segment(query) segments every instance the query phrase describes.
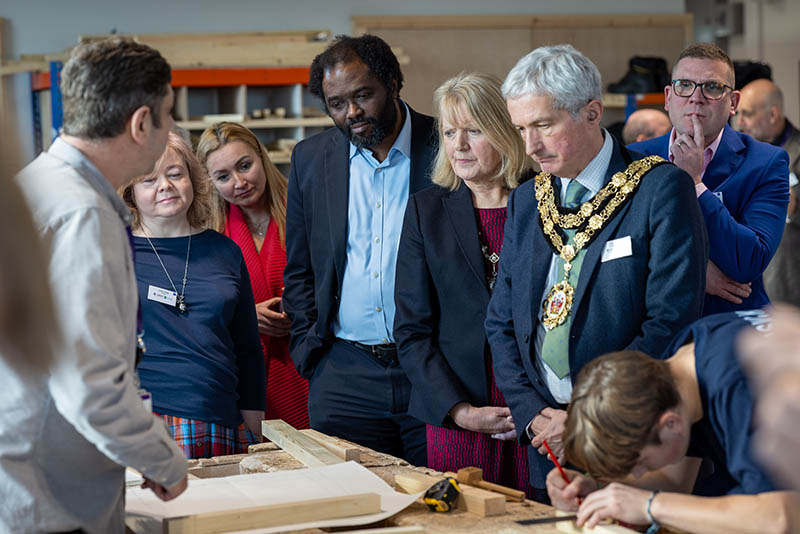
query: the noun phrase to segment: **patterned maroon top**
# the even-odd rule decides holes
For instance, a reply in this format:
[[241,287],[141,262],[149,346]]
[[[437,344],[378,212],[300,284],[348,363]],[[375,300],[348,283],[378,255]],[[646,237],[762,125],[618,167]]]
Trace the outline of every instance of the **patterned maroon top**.
[[[486,434],[459,429],[450,429],[427,424],[427,447],[429,467],[441,472],[450,471],[454,472],[464,467],[475,466],[483,469],[484,479],[493,482],[525,491],[529,498],[533,498],[533,490],[529,485],[529,481],[526,449],[520,446],[517,440],[500,441]],[[505,207],[494,209],[475,209],[480,234],[481,244],[486,246],[486,255],[500,252],[503,236],[503,230],[507,214]],[[490,406],[506,406],[503,396],[494,381],[490,353],[486,350],[486,361]],[[484,257],[484,262],[487,275],[492,272],[491,263]]]

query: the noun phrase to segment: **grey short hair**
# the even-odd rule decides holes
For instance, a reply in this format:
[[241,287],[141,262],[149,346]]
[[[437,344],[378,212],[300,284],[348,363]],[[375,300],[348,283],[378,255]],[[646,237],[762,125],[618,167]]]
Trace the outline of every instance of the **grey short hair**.
[[551,96],[555,109],[566,109],[573,117],[591,100],[602,100],[602,85],[601,76],[595,64],[571,45],[556,45],[537,48],[519,60],[509,73],[502,86],[503,98],[512,99],[530,94],[537,96]]

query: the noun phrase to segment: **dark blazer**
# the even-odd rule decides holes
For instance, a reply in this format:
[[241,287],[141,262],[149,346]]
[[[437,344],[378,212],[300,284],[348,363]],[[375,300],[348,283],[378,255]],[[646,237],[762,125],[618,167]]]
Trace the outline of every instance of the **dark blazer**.
[[[707,237],[690,176],[671,164],[661,164],[644,176],[635,194],[606,225],[586,250],[573,303],[569,347],[570,375],[573,381],[585,363],[605,353],[626,349],[638,350],[656,357],[661,354],[673,336],[701,315],[708,253]],[[553,253],[541,229],[533,180],[514,190],[509,198],[500,272],[488,310],[486,328],[493,357],[495,380],[503,393],[519,429],[524,428],[543,408],[559,406],[538,374],[533,347],[541,316],[541,303]],[[532,486],[544,488],[544,477],[551,467],[546,458],[529,447],[529,459]],[[601,255],[607,241],[630,236],[632,255],[602,262]],[[615,172],[624,170],[630,158],[639,159],[642,154],[630,153],[615,140],[614,151],[605,179],[606,184]],[[525,432],[518,431],[521,444],[529,443]]]
[[[292,152],[287,203],[286,245],[287,257],[284,279],[283,305],[292,322],[290,340],[290,354],[299,373],[305,378],[311,378],[319,358],[332,337],[331,326],[338,313],[341,287],[345,267],[348,218],[349,167],[349,141],[335,126],[298,143]],[[429,169],[436,152],[434,118],[417,113],[409,107],[411,126],[410,194],[430,185]]]
[[440,426],[449,425],[448,411],[457,403],[465,401],[477,406],[487,406],[489,402],[489,384],[485,360],[486,338],[483,326],[490,295],[486,283],[484,261],[478,236],[478,228],[470,189],[463,184],[454,192],[435,185],[409,197],[398,254],[395,289],[395,311],[394,336],[398,346],[399,361],[412,384],[409,413],[424,422]]
[[[707,227],[710,246],[709,257],[726,275],[742,283],[751,283],[752,293],[738,305],[712,295],[706,295],[703,314],[707,315],[729,311],[758,308],[769,303],[762,279],[762,275],[779,245],[784,229],[789,196],[788,166],[789,160],[785,151],[736,131],[726,125],[719,146],[702,179],[708,189],[697,199]],[[661,137],[633,144],[629,148],[649,155],[654,154],[667,158],[670,133]]]

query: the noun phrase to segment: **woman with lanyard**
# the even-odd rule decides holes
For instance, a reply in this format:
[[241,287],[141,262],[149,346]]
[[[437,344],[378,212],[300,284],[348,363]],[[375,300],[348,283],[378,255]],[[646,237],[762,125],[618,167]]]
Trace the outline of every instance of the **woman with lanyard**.
[[249,444],[260,441],[260,423],[264,415],[265,370],[262,361],[250,281],[240,249],[231,240],[215,231],[211,195],[203,171],[187,143],[176,133],[170,132],[166,149],[151,175],[140,177],[121,191],[121,196],[132,210],[136,274],[142,311],[146,351],[138,370],[143,387],[152,393],[153,410],[164,419],[173,436],[189,458],[207,457],[245,452]]
[[253,288],[258,326],[264,351],[264,358],[268,379],[266,391],[267,419],[282,419],[296,428],[308,428],[308,383],[297,372],[290,357],[288,348],[290,321],[280,305],[283,288],[282,274],[286,263],[285,234],[287,180],[270,160],[263,145],[252,131],[237,123],[221,122],[205,130],[200,139],[197,150],[198,158],[205,167],[213,187],[214,203],[219,215],[219,230],[236,242],[242,250]]

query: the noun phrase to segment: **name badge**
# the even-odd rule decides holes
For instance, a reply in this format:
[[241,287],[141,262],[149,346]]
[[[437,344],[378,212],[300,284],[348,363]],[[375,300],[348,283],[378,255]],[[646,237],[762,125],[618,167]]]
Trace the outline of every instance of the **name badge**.
[[177,293],[173,291],[157,287],[158,286],[149,285],[147,298],[150,300],[171,306],[176,306],[177,300]]
[[630,236],[626,236],[621,238],[616,239],[606,242],[601,258],[601,262],[605,262],[624,257],[631,256],[632,254],[632,245]]
[[712,193],[719,199],[719,201],[724,203],[723,198],[723,193],[720,191],[716,191]]

